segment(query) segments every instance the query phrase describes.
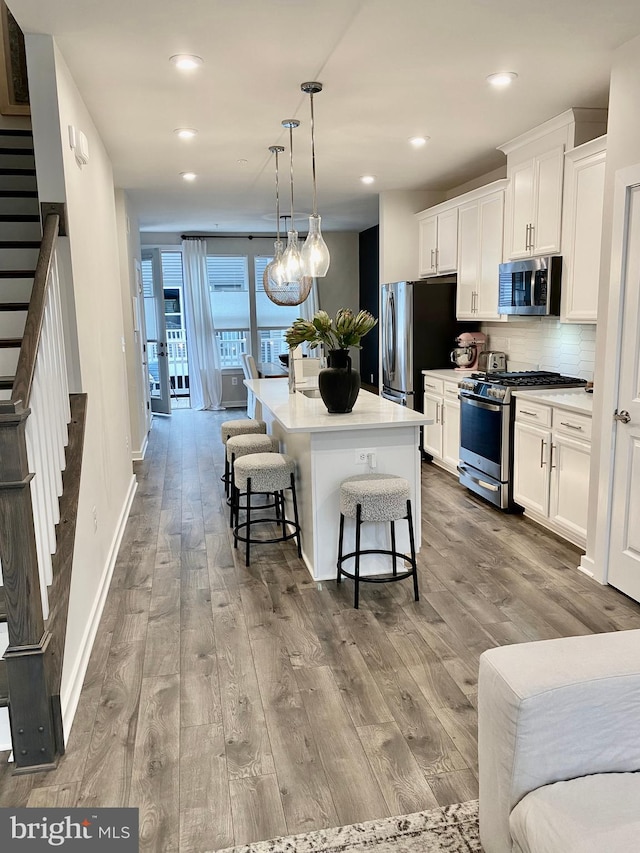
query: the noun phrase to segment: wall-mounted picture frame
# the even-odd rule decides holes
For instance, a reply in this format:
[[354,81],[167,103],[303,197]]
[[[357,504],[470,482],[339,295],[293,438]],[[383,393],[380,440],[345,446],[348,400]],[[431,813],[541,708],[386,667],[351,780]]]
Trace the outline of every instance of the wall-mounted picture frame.
[[0,115],[30,115],[24,36],[13,16],[5,4],[4,0],[0,0]]

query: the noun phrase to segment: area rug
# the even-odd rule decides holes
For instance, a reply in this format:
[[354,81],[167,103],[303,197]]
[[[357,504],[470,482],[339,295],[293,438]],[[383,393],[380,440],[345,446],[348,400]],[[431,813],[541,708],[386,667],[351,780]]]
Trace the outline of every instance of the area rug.
[[286,836],[226,849],[217,853],[373,853],[451,853],[481,853],[478,826],[478,801],[470,801],[427,811],[290,836]]

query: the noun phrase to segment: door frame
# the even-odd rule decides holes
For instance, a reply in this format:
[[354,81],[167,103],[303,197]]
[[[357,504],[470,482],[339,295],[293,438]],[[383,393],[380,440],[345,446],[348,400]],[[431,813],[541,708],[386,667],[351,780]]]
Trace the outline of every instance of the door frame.
[[592,557],[588,553],[581,558],[580,569],[602,584],[608,583],[609,555],[611,532],[613,493],[613,479],[617,429],[612,415],[618,406],[623,314],[626,295],[623,291],[627,250],[627,225],[629,210],[629,193],[632,188],[640,185],[640,163],[633,166],[620,169],[615,173],[612,218],[611,256],[609,270],[604,352],[604,363],[601,380],[597,390],[599,399],[595,416],[594,448],[598,449],[593,455],[591,466],[591,483],[589,509],[589,526],[595,526],[595,538]]

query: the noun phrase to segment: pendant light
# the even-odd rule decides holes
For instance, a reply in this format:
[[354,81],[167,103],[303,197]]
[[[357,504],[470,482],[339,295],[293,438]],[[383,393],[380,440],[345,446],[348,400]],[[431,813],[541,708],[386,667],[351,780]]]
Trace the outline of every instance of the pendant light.
[[280,238],[280,215],[279,192],[279,154],[285,151],[283,146],[275,145],[269,146],[269,151],[275,155],[275,164],[276,210],[276,228],[277,232],[274,244],[274,256],[271,262],[265,268],[263,275],[263,284],[264,290],[268,297],[277,304],[277,299],[273,296],[281,291],[284,285],[284,270],[282,262],[283,250],[283,244]]
[[306,82],[301,85],[301,90],[310,96],[311,120],[312,179],[313,183],[313,211],[309,219],[309,228],[307,237],[301,252],[304,269],[307,275],[314,277],[324,277],[327,273],[330,262],[330,254],[321,232],[321,218],[317,212],[317,198],[315,152],[314,115],[313,99],[314,95],[322,91],[322,84],[318,82]]
[[284,279],[282,292],[278,292],[278,304],[289,305],[296,305],[302,303],[309,295],[312,284],[312,278],[304,273],[303,264],[298,241],[298,233],[295,228],[294,215],[293,170],[293,129],[298,127],[300,123],[295,119],[282,120],[282,125],[289,130],[290,154],[290,189],[291,211],[291,226],[288,232],[287,246],[282,257],[282,264],[284,272]]

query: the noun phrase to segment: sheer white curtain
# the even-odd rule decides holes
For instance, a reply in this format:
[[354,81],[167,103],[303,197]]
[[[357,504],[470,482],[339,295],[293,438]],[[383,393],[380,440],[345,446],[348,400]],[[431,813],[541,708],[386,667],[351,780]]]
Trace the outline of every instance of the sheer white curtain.
[[311,290],[306,300],[301,305],[301,315],[303,319],[311,321],[316,312],[320,309],[317,278],[314,278]]
[[206,240],[183,240],[182,246],[184,278],[185,315],[187,335],[191,408],[217,410],[222,409],[222,379],[219,356],[211,307],[210,296],[206,265]]

